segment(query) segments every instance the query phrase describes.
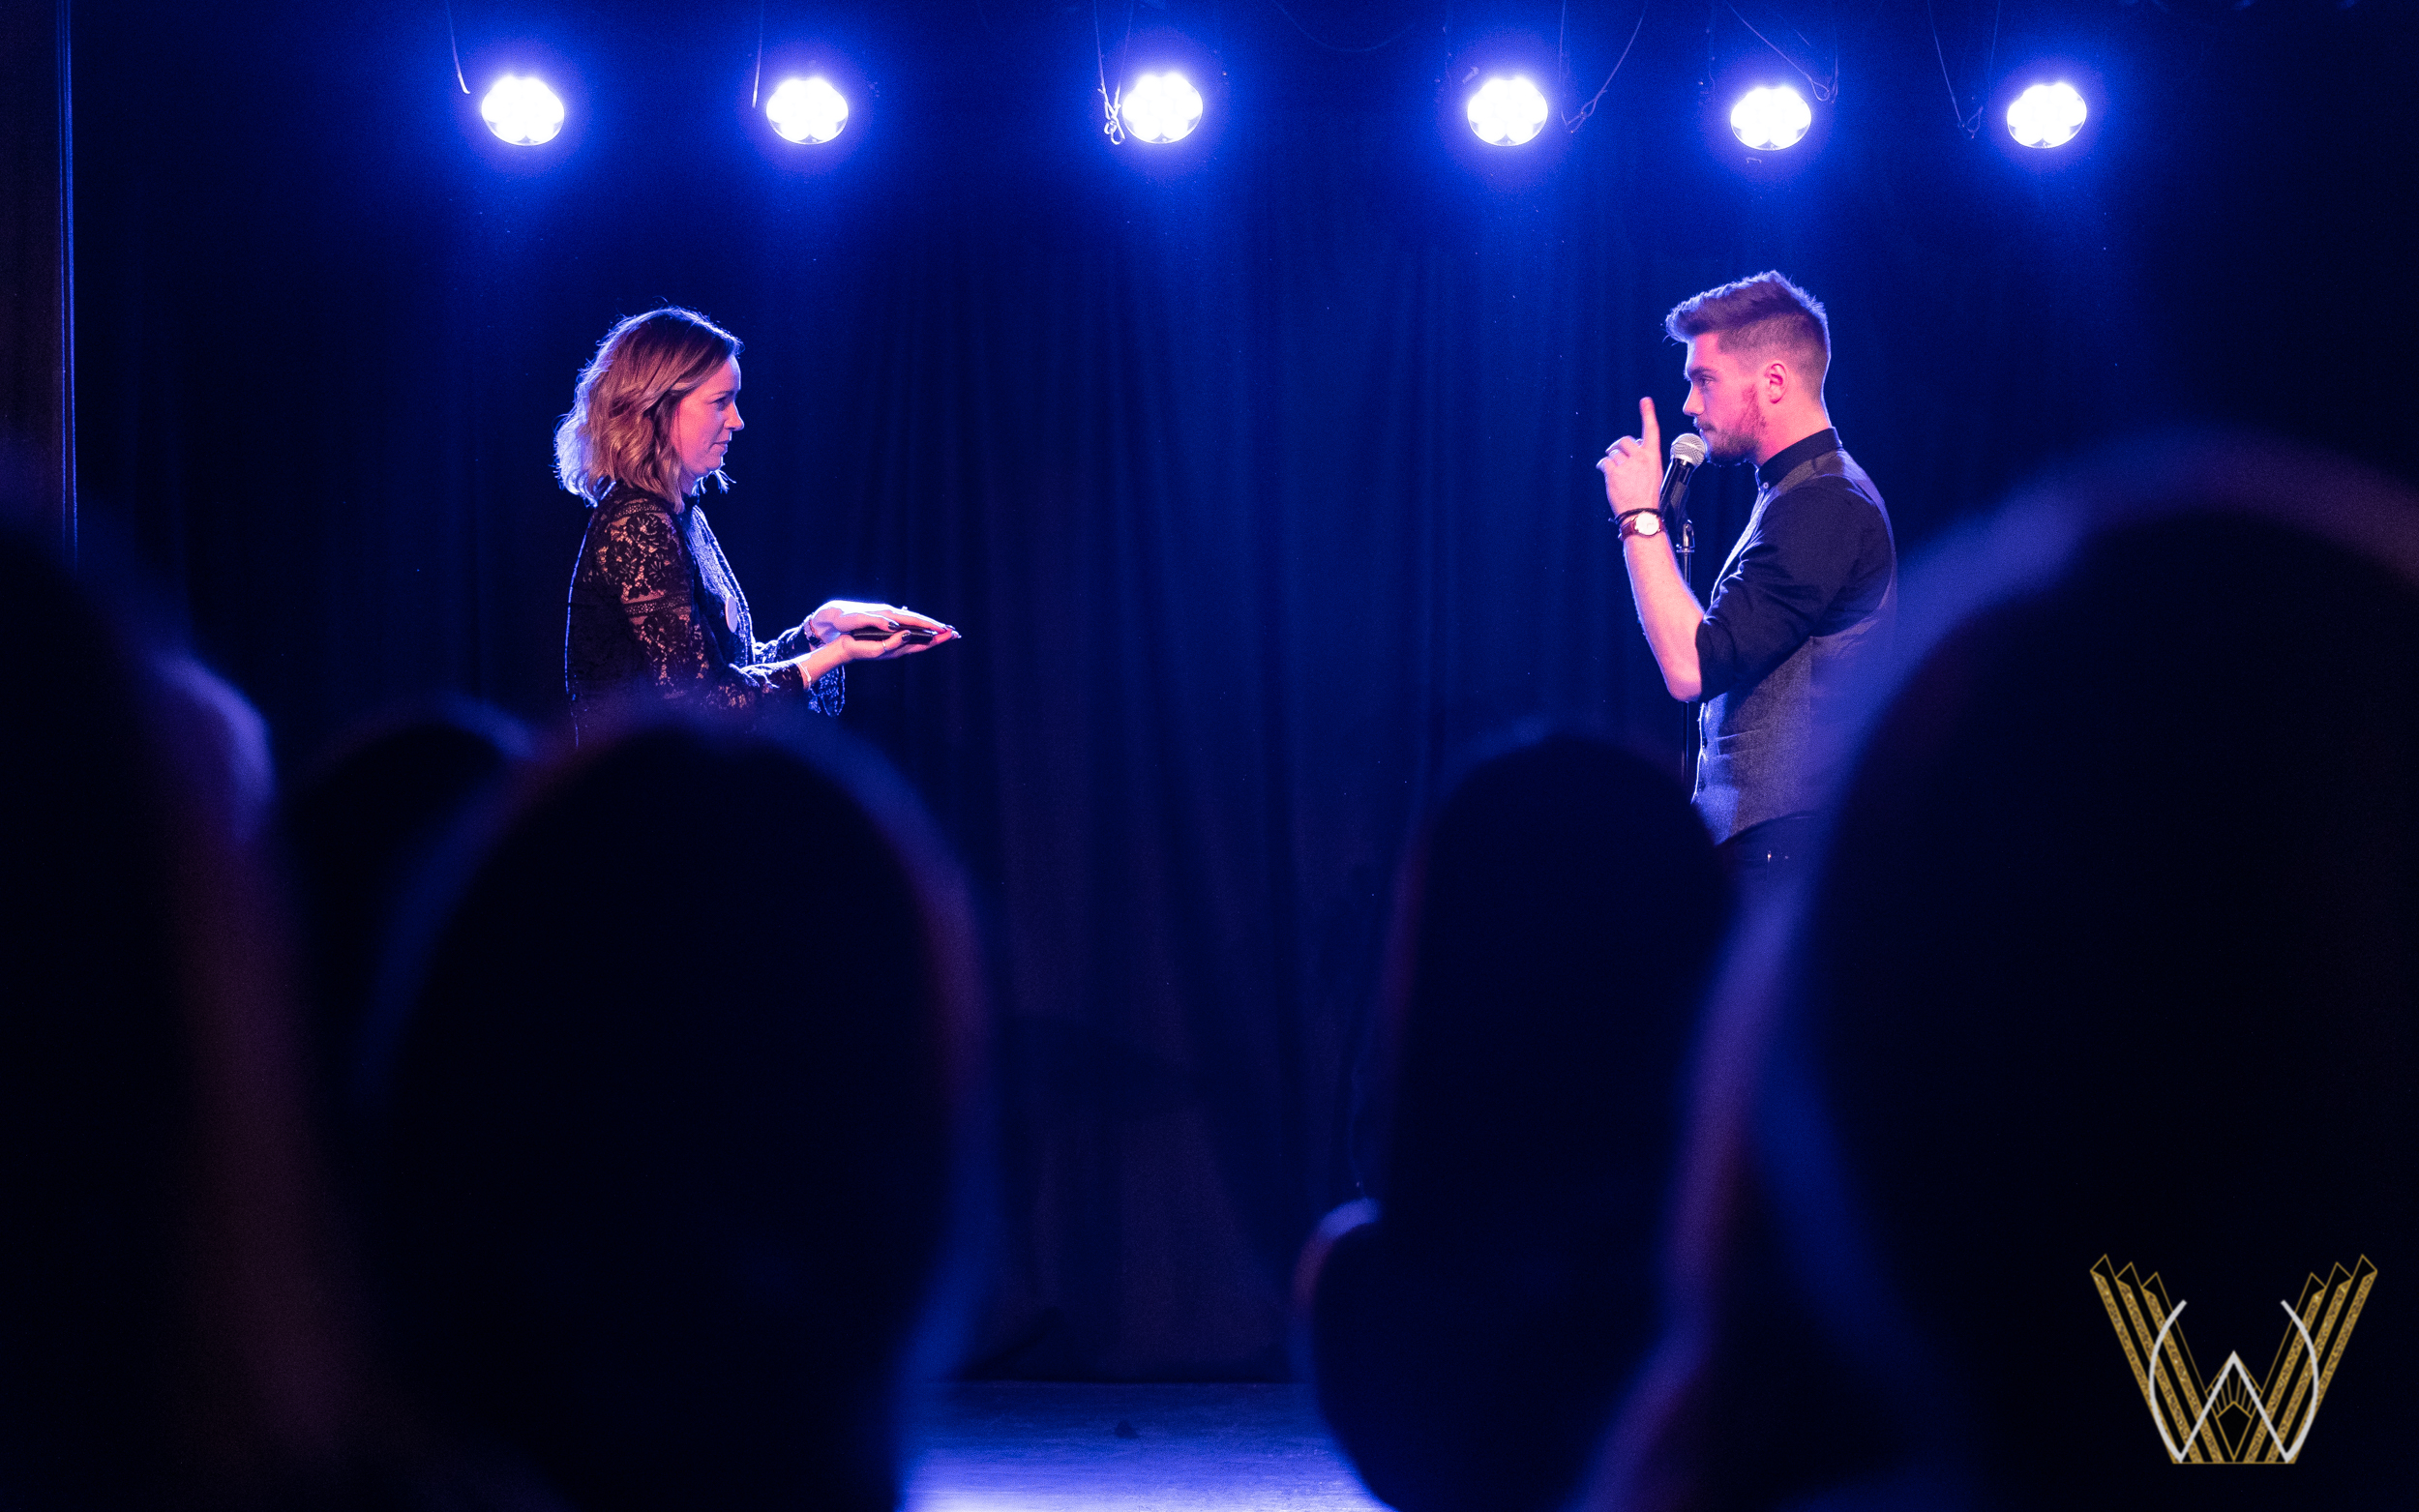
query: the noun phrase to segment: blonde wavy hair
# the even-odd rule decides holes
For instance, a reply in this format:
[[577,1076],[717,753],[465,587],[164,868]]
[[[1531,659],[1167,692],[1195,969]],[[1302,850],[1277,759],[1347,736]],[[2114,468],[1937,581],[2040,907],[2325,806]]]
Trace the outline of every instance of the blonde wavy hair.
[[[675,496],[675,477],[669,446],[673,416],[681,400],[743,350],[741,341],[692,310],[667,307],[619,320],[607,335],[576,382],[574,403],[554,432],[555,468],[561,487],[595,505],[617,484],[647,489],[669,500]],[[719,470],[710,475],[725,489],[731,481]]]

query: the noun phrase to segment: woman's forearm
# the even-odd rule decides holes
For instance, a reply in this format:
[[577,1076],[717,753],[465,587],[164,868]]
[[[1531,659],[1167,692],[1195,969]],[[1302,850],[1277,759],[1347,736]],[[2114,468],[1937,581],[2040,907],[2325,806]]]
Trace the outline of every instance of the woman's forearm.
[[834,637],[795,660],[806,685],[812,686],[824,675],[845,665],[851,658],[851,650],[844,636]]

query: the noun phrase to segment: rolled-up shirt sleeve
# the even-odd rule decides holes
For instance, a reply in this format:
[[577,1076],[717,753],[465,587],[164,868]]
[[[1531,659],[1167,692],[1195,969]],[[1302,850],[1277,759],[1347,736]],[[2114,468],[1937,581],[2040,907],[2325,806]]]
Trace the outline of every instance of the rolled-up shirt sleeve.
[[1818,478],[1769,501],[1747,542],[1718,583],[1695,637],[1703,698],[1711,698],[1762,678],[1819,629],[1843,600],[1858,596],[1867,576],[1868,535],[1879,523],[1873,506],[1838,478]]

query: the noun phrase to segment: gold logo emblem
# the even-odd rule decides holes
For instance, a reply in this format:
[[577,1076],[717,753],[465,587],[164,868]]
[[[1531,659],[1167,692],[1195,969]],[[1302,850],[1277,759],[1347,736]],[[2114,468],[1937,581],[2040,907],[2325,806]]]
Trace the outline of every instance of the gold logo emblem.
[[2105,1255],[2090,1272],[2161,1438],[2173,1462],[2202,1464],[2289,1464],[2297,1460],[2378,1273],[2364,1255],[2349,1272],[2337,1263],[2325,1281],[2309,1275],[2297,1305],[2282,1302],[2289,1322],[2264,1381],[2255,1381],[2239,1354],[2230,1352],[2213,1379],[2204,1379],[2186,1344],[2180,1321],[2184,1301],[2170,1301],[2158,1274],[2139,1280],[2131,1264],[2116,1270]]

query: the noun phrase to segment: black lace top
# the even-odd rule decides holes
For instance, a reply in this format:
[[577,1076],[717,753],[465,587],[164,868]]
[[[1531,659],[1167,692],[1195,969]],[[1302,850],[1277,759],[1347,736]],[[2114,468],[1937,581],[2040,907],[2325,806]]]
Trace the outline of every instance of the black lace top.
[[603,705],[646,689],[665,698],[750,714],[766,698],[803,698],[806,708],[839,714],[844,700],[843,671],[836,667],[809,686],[794,662],[820,643],[803,623],[767,641],[756,641],[747,603],[702,514],[694,502],[678,509],[653,494],[619,485],[592,509],[570,589],[564,652],[565,679],[575,724]]

